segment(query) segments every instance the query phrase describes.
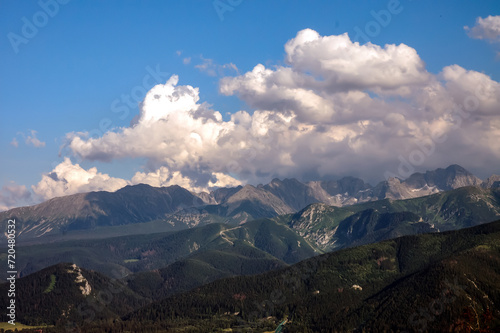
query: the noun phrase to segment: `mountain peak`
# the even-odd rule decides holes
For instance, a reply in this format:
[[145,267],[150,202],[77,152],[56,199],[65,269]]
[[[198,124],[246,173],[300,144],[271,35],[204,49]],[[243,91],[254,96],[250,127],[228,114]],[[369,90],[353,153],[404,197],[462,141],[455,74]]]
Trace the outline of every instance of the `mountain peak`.
[[471,174],[470,172],[461,166],[457,164],[454,164],[450,165],[444,170],[448,171],[452,171],[466,173]]
[[439,191],[444,191],[466,186],[479,186],[482,182],[479,178],[475,176],[470,172],[461,166],[456,164],[453,164],[444,169],[441,168],[423,173],[415,173],[405,180],[404,182],[413,189],[419,189],[426,186],[434,188]]

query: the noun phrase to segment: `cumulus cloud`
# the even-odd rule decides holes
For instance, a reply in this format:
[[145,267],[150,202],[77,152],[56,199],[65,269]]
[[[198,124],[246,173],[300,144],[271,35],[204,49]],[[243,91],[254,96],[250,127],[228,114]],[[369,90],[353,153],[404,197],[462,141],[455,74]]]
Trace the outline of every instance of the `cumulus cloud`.
[[299,32],[295,38],[291,40],[285,45],[286,59],[295,71],[310,72],[314,77],[317,85],[330,91],[343,89],[356,90],[369,89],[381,92],[395,90],[401,86],[424,84],[428,81],[430,75],[426,72],[424,64],[414,49],[404,44],[396,45],[387,45],[383,47],[369,43],[362,45],[352,42],[347,33],[336,36],[321,36],[315,31],[308,28]]
[[14,182],[10,182],[9,184],[3,186],[0,190],[0,211],[4,211],[17,206],[26,205],[33,203],[31,192],[23,185],[18,185]]
[[[446,91],[453,100],[458,104],[466,104],[464,108],[474,108],[474,114],[495,117],[499,117],[500,93],[500,83],[493,80],[485,74],[470,70],[467,70],[457,65],[452,65],[444,68],[439,76],[444,80]],[[478,98],[475,101],[473,97]],[[477,107],[473,106],[478,103]]]
[[[191,183],[190,188],[206,187],[210,184],[235,183],[234,179],[222,175],[227,157],[221,154],[218,140],[228,131],[234,131],[235,124],[224,122],[220,113],[210,110],[206,104],[199,104],[199,90],[190,86],[177,86],[178,77],[174,75],[163,85],[157,85],[149,91],[141,107],[141,113],[136,124],[132,127],[128,127],[116,132],[110,132],[99,138],[86,138],[80,133],[72,133],[68,135],[69,142],[68,146],[74,154],[83,159],[109,161],[116,158],[127,157],[145,157],[149,159],[148,169],[144,175],[138,175],[133,182],[139,182],[139,178],[149,179],[153,176],[160,179],[162,184],[172,177],[180,181],[179,171],[183,177],[189,177]],[[168,169],[161,169],[162,165]],[[211,154],[210,158],[206,157]]]
[[141,105],[135,125],[109,132],[98,138],[91,138],[84,133],[70,133],[67,137],[67,146],[74,156],[84,160],[109,161],[122,158],[141,158],[147,161],[144,172],[137,173],[128,183],[146,182],[157,185],[178,184],[194,190],[245,183],[267,182],[273,177],[296,177],[300,179],[313,179],[355,175],[374,182],[381,180],[388,171],[395,171],[402,158],[410,161],[417,168],[424,170],[456,163],[478,170],[500,159],[499,113],[500,105],[500,84],[486,75],[454,65],[447,66],[438,74],[429,73],[416,50],[404,44],[379,46],[369,43],[362,45],[352,42],[347,34],[335,36],[321,36],[313,30],[307,29],[300,32],[285,45],[285,65],[271,68],[258,64],[250,71],[241,75],[220,79],[220,92],[226,95],[236,95],[252,107],[253,111],[240,110],[232,114],[229,120],[223,120],[221,114],[199,98],[199,89],[188,85],[178,85],[178,77],[174,75],[164,84],[157,85],[149,91]]
[[[3,187],[0,193],[0,210],[5,210],[10,208],[19,206],[21,202],[34,198],[37,202],[57,197],[79,193],[95,191],[106,191],[113,192],[127,185],[146,184],[157,187],[165,187],[173,185],[179,185],[191,191],[198,193],[206,191],[206,187],[201,187],[193,186],[193,181],[189,178],[183,175],[178,171],[170,172],[168,168],[163,166],[151,172],[136,172],[130,180],[111,177],[107,174],[99,173],[95,167],[87,169],[82,168],[79,164],[73,164],[67,156],[62,163],[58,164],[51,172],[43,175],[41,181],[36,185],[31,188],[35,195],[33,198],[25,186],[19,186],[12,184]],[[220,173],[215,173],[208,183],[208,187],[215,187],[236,186],[241,185],[241,182],[227,175]]]
[[[138,184],[142,183],[157,187],[165,187],[174,185],[178,185],[191,191],[198,193],[206,191],[206,187],[193,187],[191,179],[182,175],[180,171],[171,172],[165,167],[163,166],[154,171],[146,173],[147,172],[137,172],[132,178],[130,184]],[[224,187],[241,185],[241,182],[227,175],[220,173],[215,173],[214,175],[216,180],[214,183],[212,180],[208,182],[208,187],[212,188],[215,187]]]
[[[154,171],[146,172],[136,172],[130,180],[112,177],[107,174],[100,173],[95,166],[85,170],[78,164],[71,162],[70,158],[65,157],[63,161],[55,167],[51,172],[44,174],[38,184],[31,186],[31,191],[27,189],[25,185],[18,185],[12,182],[4,186],[0,189],[0,211],[6,210],[16,207],[33,204],[53,198],[79,193],[95,191],[106,191],[113,192],[127,185],[146,184],[157,187],[164,187],[174,185],[178,185],[196,193],[206,191],[207,187],[193,186],[194,182],[188,177],[183,175],[178,171],[170,172],[168,168],[163,166]],[[215,173],[208,183],[209,188],[241,185],[241,182],[228,175],[220,173]]]
[[83,168],[78,164],[73,164],[70,159],[67,157],[49,173],[43,175],[41,181],[36,185],[32,185],[32,190],[37,196],[43,200],[47,200],[54,197],[58,197],[82,192],[99,191],[114,191],[127,185],[129,183],[122,179],[110,177],[109,175],[98,172],[97,168],[93,167],[87,170]]
[[495,16],[491,16],[491,15],[485,18],[478,17],[474,26],[471,29],[467,26],[464,27],[470,37],[476,39],[486,40],[492,42],[500,42],[500,15]]

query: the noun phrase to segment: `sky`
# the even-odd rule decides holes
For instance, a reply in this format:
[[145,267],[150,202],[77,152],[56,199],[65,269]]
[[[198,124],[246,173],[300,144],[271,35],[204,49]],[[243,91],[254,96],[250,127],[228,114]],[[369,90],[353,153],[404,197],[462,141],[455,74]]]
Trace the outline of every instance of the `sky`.
[[179,185],[193,191],[205,191],[218,187],[265,183],[276,177],[303,180],[335,179],[349,175],[359,177],[374,184],[389,177],[407,178],[411,173],[459,164],[483,179],[500,171],[500,2],[414,0],[364,1],[274,1],[252,0],[166,1],[0,0],[0,188],[0,211],[74,193],[103,190],[114,191],[126,185],[145,183],[155,186]]

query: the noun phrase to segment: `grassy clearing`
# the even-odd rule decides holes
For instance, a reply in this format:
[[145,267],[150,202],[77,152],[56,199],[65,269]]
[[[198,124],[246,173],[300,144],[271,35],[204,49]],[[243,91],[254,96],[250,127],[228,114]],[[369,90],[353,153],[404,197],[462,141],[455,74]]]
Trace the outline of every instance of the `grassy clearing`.
[[53,273],[50,277],[51,280],[49,286],[45,289],[43,293],[50,293],[54,288],[56,281],[56,277]]

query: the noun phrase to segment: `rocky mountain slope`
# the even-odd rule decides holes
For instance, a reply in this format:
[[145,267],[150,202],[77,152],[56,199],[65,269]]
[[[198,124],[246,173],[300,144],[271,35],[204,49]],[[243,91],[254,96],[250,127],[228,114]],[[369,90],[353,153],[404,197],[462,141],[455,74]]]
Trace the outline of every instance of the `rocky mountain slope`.
[[312,204],[297,213],[277,217],[275,220],[287,225],[309,241],[325,251],[329,251],[351,246],[365,244],[406,235],[459,229],[493,221],[500,218],[500,190],[468,186],[423,197],[403,200],[395,200],[387,199],[342,207],[329,206],[321,203]]

